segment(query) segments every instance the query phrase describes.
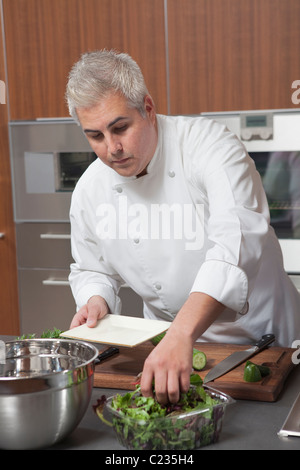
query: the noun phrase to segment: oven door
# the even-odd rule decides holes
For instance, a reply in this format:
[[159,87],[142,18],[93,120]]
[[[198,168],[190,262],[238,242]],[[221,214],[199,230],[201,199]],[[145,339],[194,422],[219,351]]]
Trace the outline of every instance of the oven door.
[[52,120],[29,122],[10,122],[10,139],[12,176],[14,201],[15,222],[24,221],[60,221],[65,222],[69,220],[69,210],[71,199],[71,194],[79,178],[92,161],[98,158],[91,150],[87,141],[80,127],[74,121],[65,119],[60,121]]
[[300,132],[300,110],[279,110],[272,112],[272,137],[265,139],[260,139],[256,137],[243,141],[261,176],[268,200],[270,209],[271,223],[277,235],[282,249],[285,269],[295,281],[300,273]]
[[300,291],[300,132],[300,111],[290,110],[254,111],[219,113],[208,113],[202,114],[224,124],[241,139],[254,162],[262,180],[269,204],[271,223],[279,240],[282,249],[285,269],[289,274],[296,286]]

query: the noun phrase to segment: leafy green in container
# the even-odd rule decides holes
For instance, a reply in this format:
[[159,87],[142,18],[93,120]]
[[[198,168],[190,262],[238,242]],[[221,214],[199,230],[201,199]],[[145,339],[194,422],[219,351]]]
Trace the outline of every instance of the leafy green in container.
[[[120,443],[128,449],[143,450],[149,449],[154,450],[179,450],[196,449],[217,441],[221,430],[225,406],[233,401],[229,396],[200,385],[191,386],[187,393],[181,395],[179,402],[175,404],[162,405],[158,403],[154,397],[142,397],[139,384],[133,392],[128,392],[123,395],[119,394],[109,398],[102,396],[94,408],[100,419],[114,428]],[[111,413],[111,422],[104,417],[105,408]]]

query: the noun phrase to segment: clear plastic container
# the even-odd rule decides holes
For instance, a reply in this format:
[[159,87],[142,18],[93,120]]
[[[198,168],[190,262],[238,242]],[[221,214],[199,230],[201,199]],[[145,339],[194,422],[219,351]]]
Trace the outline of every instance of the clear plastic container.
[[234,400],[229,396],[210,387],[204,386],[204,390],[218,403],[204,409],[166,416],[148,420],[138,420],[124,415],[112,408],[111,404],[114,396],[107,399],[106,408],[110,415],[110,420],[120,444],[128,449],[135,450],[193,450],[217,442],[219,439],[222,428],[225,410],[227,405],[234,403]]

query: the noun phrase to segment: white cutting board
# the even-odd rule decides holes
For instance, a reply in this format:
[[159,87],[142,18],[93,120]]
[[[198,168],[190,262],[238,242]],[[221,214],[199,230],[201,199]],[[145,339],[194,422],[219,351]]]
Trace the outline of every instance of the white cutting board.
[[97,327],[91,328],[84,324],[69,330],[62,333],[61,336],[76,339],[98,343],[109,344],[120,346],[133,347],[146,341],[167,330],[171,324],[170,322],[119,315],[108,314],[98,322]]

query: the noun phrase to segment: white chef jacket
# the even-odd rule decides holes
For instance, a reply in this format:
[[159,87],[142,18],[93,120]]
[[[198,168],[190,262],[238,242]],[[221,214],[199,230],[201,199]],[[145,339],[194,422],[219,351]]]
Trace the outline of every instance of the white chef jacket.
[[267,333],[275,333],[277,344],[290,347],[294,339],[300,339],[300,296],[284,270],[280,245],[269,223],[268,205],[258,172],[241,142],[221,124],[204,117],[168,116],[157,115],[158,144],[154,155],[147,169],[147,174],[141,177],[123,177],[97,159],[89,167],[80,179],[73,193],[70,213],[73,262],[69,278],[71,287],[78,308],[84,305],[92,295],[100,295],[105,298],[112,313],[120,314],[121,304],[118,294],[120,287],[126,282],[143,300],[144,317],[172,321],[191,292],[205,292],[226,306],[224,311],[198,340],[247,344]]

